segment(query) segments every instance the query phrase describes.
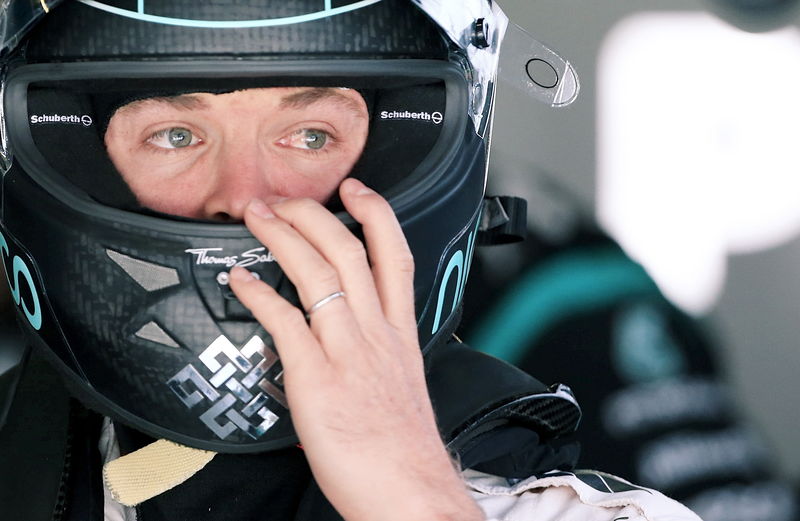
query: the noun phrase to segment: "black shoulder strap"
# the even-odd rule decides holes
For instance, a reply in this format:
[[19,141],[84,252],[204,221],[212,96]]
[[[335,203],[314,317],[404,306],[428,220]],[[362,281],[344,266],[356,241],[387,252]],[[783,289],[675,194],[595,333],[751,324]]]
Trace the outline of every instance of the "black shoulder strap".
[[556,384],[548,387],[523,371],[503,361],[475,350],[460,342],[449,342],[433,349],[427,358],[426,373],[429,391],[443,437],[450,448],[458,449],[466,445],[474,431],[484,430],[487,424],[516,424],[535,430],[544,441],[574,432],[580,419],[581,411],[570,389],[566,385]]
[[35,356],[31,356],[24,368],[12,402],[9,407],[5,425],[0,430],[0,507],[3,519],[17,519],[29,521],[51,521],[60,519],[63,515],[64,497],[64,470],[68,455],[67,448],[70,402],[59,377],[47,363]]
[[477,468],[509,477],[525,477],[556,468],[566,469],[574,466],[578,454],[576,445],[565,446],[561,439],[575,431],[580,420],[581,411],[570,389],[562,384],[546,386],[528,374],[505,362],[472,349],[457,340],[434,348],[426,359],[427,378],[429,391],[441,433],[449,449],[459,457],[463,468]]

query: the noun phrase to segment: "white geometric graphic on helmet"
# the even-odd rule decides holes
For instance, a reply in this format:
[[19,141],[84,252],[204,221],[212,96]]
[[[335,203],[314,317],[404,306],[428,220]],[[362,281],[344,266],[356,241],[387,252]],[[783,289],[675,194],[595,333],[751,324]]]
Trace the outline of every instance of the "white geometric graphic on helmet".
[[[225,439],[238,428],[254,439],[258,439],[278,421],[279,416],[265,406],[269,397],[288,409],[285,394],[282,389],[282,371],[269,380],[266,373],[278,362],[278,356],[258,336],[254,336],[239,350],[225,335],[220,335],[199,355],[199,359],[212,375],[204,377],[193,364],[188,364],[165,383],[190,410],[204,401],[207,407],[197,417],[221,439]],[[216,358],[223,354],[223,364]]]

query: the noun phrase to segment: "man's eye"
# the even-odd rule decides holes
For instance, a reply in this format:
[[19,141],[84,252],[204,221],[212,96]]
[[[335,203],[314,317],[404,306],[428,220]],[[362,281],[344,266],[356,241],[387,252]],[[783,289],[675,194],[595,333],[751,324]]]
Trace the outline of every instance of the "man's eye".
[[158,131],[149,138],[148,142],[158,147],[167,149],[182,148],[197,144],[201,142],[190,130],[182,127],[173,127]]
[[281,144],[302,149],[319,150],[324,147],[329,137],[328,133],[322,130],[316,129],[301,129],[291,133],[289,136],[280,140]]

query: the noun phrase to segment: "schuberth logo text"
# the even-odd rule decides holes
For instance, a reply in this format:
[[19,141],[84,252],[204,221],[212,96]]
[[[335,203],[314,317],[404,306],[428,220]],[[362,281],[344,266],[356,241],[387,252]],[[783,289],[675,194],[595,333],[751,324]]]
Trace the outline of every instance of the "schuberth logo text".
[[380,112],[380,120],[416,120],[420,121],[431,122],[438,125],[443,121],[443,115],[440,111],[428,112],[424,111],[416,112],[405,110],[393,110],[389,111],[385,110]]
[[81,115],[71,114],[67,115],[59,114],[43,114],[39,115],[30,115],[30,124],[34,125],[35,124],[81,124],[87,127],[92,125],[93,120],[89,115],[85,114]]

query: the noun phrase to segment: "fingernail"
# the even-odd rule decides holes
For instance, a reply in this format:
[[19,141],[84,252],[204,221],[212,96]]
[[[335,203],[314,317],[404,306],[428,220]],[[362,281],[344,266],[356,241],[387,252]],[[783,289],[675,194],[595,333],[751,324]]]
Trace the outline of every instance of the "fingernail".
[[240,282],[245,282],[245,283],[254,281],[256,279],[253,273],[246,269],[239,266],[233,267],[230,272],[230,277]]
[[364,183],[359,180],[352,178],[348,178],[350,179],[346,180],[348,184],[347,189],[349,193],[359,196],[363,195],[374,194],[375,191],[367,187]]
[[254,214],[262,218],[267,219],[273,218],[276,216],[269,207],[262,201],[258,199],[252,199],[246,208]]

